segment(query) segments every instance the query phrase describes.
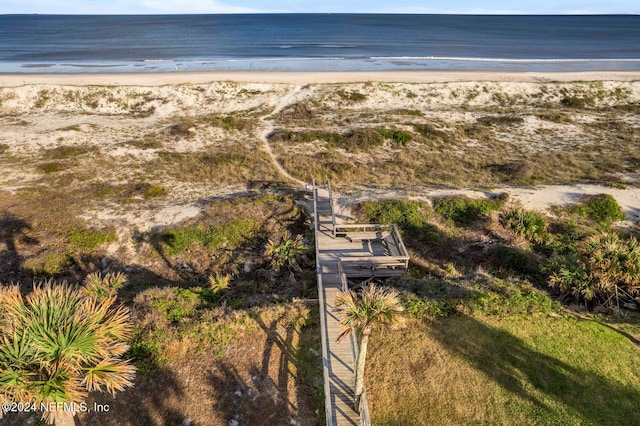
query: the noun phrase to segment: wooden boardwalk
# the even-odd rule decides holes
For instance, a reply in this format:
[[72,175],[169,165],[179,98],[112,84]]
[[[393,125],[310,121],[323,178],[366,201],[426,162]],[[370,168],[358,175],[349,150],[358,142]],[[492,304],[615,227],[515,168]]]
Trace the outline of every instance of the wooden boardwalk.
[[367,277],[371,276],[395,276],[405,272],[408,264],[408,255],[400,239],[398,243],[390,241],[394,235],[399,239],[397,229],[391,225],[345,225],[341,227],[336,224],[330,182],[325,188],[314,186],[314,209],[317,267],[321,325],[327,425],[369,425],[369,420],[365,394],[360,414],[354,410],[355,380],[355,361],[357,357],[357,348],[355,336],[338,344],[337,338],[343,328],[333,312],[337,292],[347,287],[347,276]]

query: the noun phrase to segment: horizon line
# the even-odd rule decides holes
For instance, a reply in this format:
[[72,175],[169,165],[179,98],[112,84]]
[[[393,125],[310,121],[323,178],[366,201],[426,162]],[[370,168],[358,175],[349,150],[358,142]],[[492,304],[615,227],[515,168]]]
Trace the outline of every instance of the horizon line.
[[244,12],[232,11],[228,12],[222,11],[216,12],[183,12],[177,13],[159,12],[105,13],[42,13],[38,12],[8,13],[0,13],[0,16],[164,16],[187,15],[386,15],[443,16],[556,16],[639,16],[640,12],[597,12],[583,11],[555,13],[534,13],[514,11],[503,12],[499,11],[475,12],[403,12],[306,12],[280,11],[275,12],[269,11],[252,11]]

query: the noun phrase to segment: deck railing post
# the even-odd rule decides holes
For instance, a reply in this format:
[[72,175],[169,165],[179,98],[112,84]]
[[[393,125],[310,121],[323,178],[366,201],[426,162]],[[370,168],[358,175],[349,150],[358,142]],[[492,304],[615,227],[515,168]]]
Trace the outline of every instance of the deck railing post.
[[332,235],[334,239],[336,236],[336,220],[334,207],[334,203],[332,189],[331,183],[330,179],[327,179],[327,188],[329,196],[331,211],[333,228]]
[[317,231],[319,230],[318,220],[317,205],[317,189],[315,181],[315,179],[312,180],[313,204],[313,210],[314,214],[313,218],[314,224],[314,230]]

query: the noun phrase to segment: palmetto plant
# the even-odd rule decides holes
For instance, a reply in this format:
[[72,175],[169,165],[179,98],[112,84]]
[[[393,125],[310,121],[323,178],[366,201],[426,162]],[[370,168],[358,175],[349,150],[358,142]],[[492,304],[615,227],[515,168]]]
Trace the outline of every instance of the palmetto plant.
[[544,219],[541,215],[534,211],[525,210],[520,208],[513,208],[500,213],[500,221],[502,225],[511,230],[518,235],[523,235],[531,240],[540,240],[545,233],[546,223]]
[[227,274],[221,275],[210,275],[209,278],[210,287],[214,293],[216,293],[227,289],[229,285],[231,279],[231,275]]
[[269,259],[274,270],[278,270],[285,266],[292,266],[297,264],[297,257],[306,251],[306,249],[303,243],[303,237],[299,233],[295,238],[287,231],[285,231],[281,238],[276,242],[270,239],[265,248],[265,254]]
[[577,254],[562,257],[553,268],[554,271],[550,278],[550,284],[558,288],[564,293],[571,293],[578,299],[583,299],[587,301],[598,299],[604,304],[612,304],[620,299],[631,301],[640,293],[640,245],[636,238],[623,239],[616,233],[611,232],[593,236],[579,246]]
[[359,293],[350,290],[337,293],[334,310],[342,326],[342,331],[338,338],[339,343],[352,333],[356,333],[359,338],[359,350],[356,369],[355,409],[359,410],[360,402],[364,389],[364,373],[369,337],[373,329],[378,328],[389,331],[397,330],[405,326],[406,320],[402,313],[404,309],[399,301],[397,292],[389,288],[379,287],[373,284],[363,287]]
[[[114,308],[115,296],[101,298],[81,287],[74,287],[64,283],[59,284],[49,281],[34,286],[33,292],[23,298],[18,286],[0,286],[0,397],[4,401],[27,402],[49,407],[64,403],[67,408],[43,412],[43,418],[50,423],[63,424],[73,421],[74,411],[68,411],[68,407],[80,407],[89,392],[106,390],[112,394],[132,385],[135,369],[129,362],[120,358],[129,349],[126,340],[131,335],[131,326],[128,310],[122,306]],[[108,274],[106,280],[115,278]]]
[[111,273],[104,276],[98,273],[91,273],[85,278],[84,285],[85,292],[89,295],[95,295],[100,299],[104,299],[110,297],[115,297],[119,288],[126,282],[126,276],[121,272],[116,273]]
[[633,292],[640,290],[640,246],[635,238],[632,237],[625,241],[619,237],[618,233],[608,233],[592,237],[587,241],[583,250],[584,254],[589,261],[591,272],[593,276],[604,290],[610,289],[614,286],[619,285],[623,285]]

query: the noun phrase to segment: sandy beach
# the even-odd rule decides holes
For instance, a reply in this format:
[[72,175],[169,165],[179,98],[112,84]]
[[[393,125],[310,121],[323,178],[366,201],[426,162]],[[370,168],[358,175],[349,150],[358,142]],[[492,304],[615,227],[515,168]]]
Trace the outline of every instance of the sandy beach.
[[220,81],[228,81],[250,83],[280,83],[303,84],[347,83],[361,82],[416,83],[487,81],[536,82],[563,81],[633,81],[640,80],[640,71],[616,72],[520,72],[452,71],[390,71],[336,72],[279,72],[257,71],[236,71],[234,72],[171,72],[137,73],[104,73],[52,74],[0,74],[0,87],[13,87],[29,84],[76,85],[129,85],[152,86],[193,83],[198,84]]

